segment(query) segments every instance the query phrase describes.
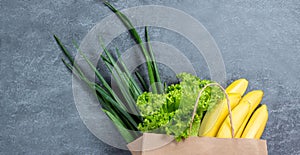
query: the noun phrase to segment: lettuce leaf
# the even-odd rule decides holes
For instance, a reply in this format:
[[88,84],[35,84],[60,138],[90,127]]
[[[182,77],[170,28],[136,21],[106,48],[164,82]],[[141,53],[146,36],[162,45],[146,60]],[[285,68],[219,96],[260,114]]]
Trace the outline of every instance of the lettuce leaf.
[[[204,90],[200,98],[195,117],[193,122],[191,121],[195,103],[197,99],[199,91],[206,85],[213,82],[209,80],[201,80],[197,77],[188,73],[181,73],[176,76],[182,81],[178,84],[169,85],[165,94],[154,94],[150,92],[145,92],[138,97],[137,104],[143,119],[143,122],[138,125],[138,129],[143,132],[147,132],[158,133],[163,134],[174,135],[177,141],[190,136],[197,136],[200,125],[201,120],[205,112],[209,109],[219,101],[224,98],[224,95],[219,87],[209,87]],[[191,133],[189,128],[191,123],[192,123],[192,128]]]

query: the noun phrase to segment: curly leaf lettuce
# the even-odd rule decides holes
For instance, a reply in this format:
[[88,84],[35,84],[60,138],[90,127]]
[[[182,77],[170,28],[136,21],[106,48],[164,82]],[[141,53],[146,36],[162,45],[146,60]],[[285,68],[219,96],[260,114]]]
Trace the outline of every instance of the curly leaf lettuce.
[[[201,120],[205,112],[218,102],[220,100],[224,98],[224,95],[220,89],[216,87],[209,87],[204,90],[200,98],[195,117],[193,123],[191,119],[194,108],[195,103],[198,96],[199,91],[206,85],[213,82],[209,80],[201,80],[197,77],[188,73],[181,73],[176,76],[182,81],[178,84],[169,85],[165,94],[154,94],[150,92],[145,92],[138,97],[137,104],[143,119],[143,122],[138,125],[138,129],[143,132],[161,133],[162,134],[174,135],[178,141],[189,136],[197,136],[200,125]],[[189,128],[192,122],[192,129],[190,134]]]

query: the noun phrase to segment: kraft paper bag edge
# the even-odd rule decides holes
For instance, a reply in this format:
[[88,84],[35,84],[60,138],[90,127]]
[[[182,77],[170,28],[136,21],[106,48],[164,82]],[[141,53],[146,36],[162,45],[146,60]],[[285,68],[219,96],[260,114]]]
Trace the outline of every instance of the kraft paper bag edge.
[[[173,152],[172,155],[175,155],[174,152],[179,154],[186,153],[196,153],[195,149],[199,148],[199,143],[205,143],[201,145],[206,145],[205,142],[209,142],[206,144],[209,145],[216,144],[217,149],[219,144],[220,145],[219,147],[225,144],[230,145],[231,145],[232,148],[236,148],[231,151],[232,152],[239,151],[237,148],[241,148],[239,149],[243,151],[244,149],[243,154],[248,154],[254,155],[252,150],[256,151],[255,154],[260,155],[266,155],[268,154],[267,147],[267,142],[266,140],[256,139],[228,139],[224,138],[206,137],[191,137],[179,143],[175,142],[177,141],[172,141],[172,142],[166,145],[157,148],[157,149],[141,152],[143,151],[134,151],[134,148],[142,150],[143,146],[144,140],[148,140],[143,138],[150,136],[151,136],[151,141],[155,142],[155,138],[158,138],[157,141],[160,141],[162,136],[163,137],[168,135],[155,134],[151,133],[145,133],[144,135],[131,143],[128,144],[128,147],[132,154],[133,155],[165,155],[166,153]],[[214,155],[216,150],[213,150],[209,153]],[[179,148],[179,151],[185,151],[183,152],[179,152],[175,150]],[[240,145],[237,146],[233,145],[236,143]],[[223,155],[227,155],[223,153],[225,152],[220,151]],[[202,154],[201,151],[196,154]],[[195,144],[197,146],[192,146]],[[246,145],[250,145],[251,146],[246,146]],[[208,153],[210,152],[206,152],[206,154]],[[253,149],[251,149],[252,146]],[[228,153],[230,152],[229,150]]]

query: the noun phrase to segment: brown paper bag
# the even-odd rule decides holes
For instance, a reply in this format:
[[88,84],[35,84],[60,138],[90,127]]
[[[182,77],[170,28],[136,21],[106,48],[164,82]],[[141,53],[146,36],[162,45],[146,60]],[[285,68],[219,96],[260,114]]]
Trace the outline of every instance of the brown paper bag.
[[[228,106],[231,129],[232,138],[220,138],[198,137],[190,137],[180,142],[175,141],[174,137],[162,134],[144,133],[143,136],[137,139],[131,143],[127,145],[132,154],[133,155],[268,155],[266,140],[248,139],[234,138],[234,132],[232,120],[231,110],[229,100],[224,88],[219,85],[220,84],[212,83],[205,86],[199,93],[197,100],[195,104],[192,119],[192,123],[194,118],[197,108],[200,97],[204,89],[209,86],[215,85],[219,87],[223,90],[227,100],[227,106]],[[193,128],[190,124],[190,130]]]
[[[268,155],[266,141],[264,140],[249,139],[221,138],[196,137],[190,137],[180,142],[176,142],[171,136],[158,134],[145,133],[143,136],[128,145],[129,150],[131,151],[132,155],[193,155],[252,155]],[[170,142],[171,138],[173,140]]]

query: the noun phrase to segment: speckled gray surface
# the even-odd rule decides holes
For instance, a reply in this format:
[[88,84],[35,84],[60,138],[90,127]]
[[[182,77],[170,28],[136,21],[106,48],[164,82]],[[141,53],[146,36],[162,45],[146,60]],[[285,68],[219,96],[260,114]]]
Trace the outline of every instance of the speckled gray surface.
[[[110,147],[92,135],[82,122],[76,110],[72,96],[71,76],[60,60],[62,55],[52,38],[52,34],[58,34],[65,44],[70,45],[72,39],[81,41],[90,29],[99,21],[111,12],[97,0],[54,0],[50,1],[42,0],[0,0],[0,47],[1,51],[0,60],[0,154],[130,154],[127,152]],[[226,66],[228,83],[233,80],[245,76],[250,82],[250,89],[262,89],[266,92],[263,101],[269,108],[270,118],[263,138],[268,140],[269,155],[293,155],[300,154],[300,70],[300,2],[296,0],[269,1],[265,0],[229,1],[186,1],[180,0],[150,1],[116,0],[112,3],[120,9],[134,6],[152,4],[170,6],[184,11],[196,18],[207,28],[218,44]],[[153,28],[150,33],[155,40],[164,41],[176,45],[195,65],[199,63],[198,74],[202,77],[207,77],[207,68],[201,64],[201,58],[195,59],[193,52],[197,52],[188,43],[181,40],[169,33]],[[115,43],[125,46],[126,41],[116,38]]]

